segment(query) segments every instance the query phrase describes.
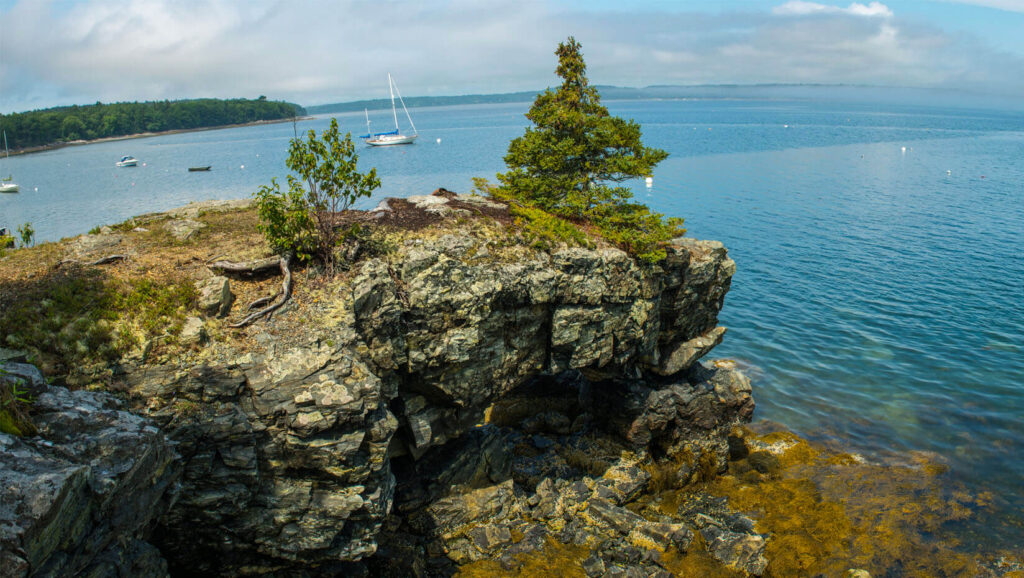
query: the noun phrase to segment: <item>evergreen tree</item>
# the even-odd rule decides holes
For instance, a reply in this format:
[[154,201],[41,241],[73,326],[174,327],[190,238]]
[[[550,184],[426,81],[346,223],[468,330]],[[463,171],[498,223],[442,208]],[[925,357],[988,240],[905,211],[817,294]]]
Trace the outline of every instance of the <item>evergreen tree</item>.
[[664,250],[658,247],[660,242],[682,234],[681,219],[664,219],[641,204],[631,203],[632,191],[617,183],[650,175],[653,168],[669,155],[665,151],[644,146],[641,141],[641,130],[638,123],[610,115],[601,103],[598,91],[589,84],[580,45],[572,36],[555,50],[559,60],[556,72],[563,82],[559,88],[539,94],[526,116],[533,124],[524,135],[511,141],[505,160],[508,171],[497,176],[502,185],[498,194],[525,206],[539,208],[564,218],[595,222],[606,238],[631,250],[646,260],[657,261],[664,257]]

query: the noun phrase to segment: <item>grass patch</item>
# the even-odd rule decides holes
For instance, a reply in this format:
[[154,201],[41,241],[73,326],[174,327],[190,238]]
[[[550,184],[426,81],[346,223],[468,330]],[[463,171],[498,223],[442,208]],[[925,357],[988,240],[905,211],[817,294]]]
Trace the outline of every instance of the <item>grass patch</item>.
[[62,376],[68,385],[79,385],[93,381],[89,378],[144,340],[164,335],[172,340],[180,331],[187,309],[195,302],[196,292],[192,282],[143,278],[124,281],[112,278],[100,270],[71,266],[39,276],[6,282],[0,292],[0,333],[4,346],[25,350],[46,376]]

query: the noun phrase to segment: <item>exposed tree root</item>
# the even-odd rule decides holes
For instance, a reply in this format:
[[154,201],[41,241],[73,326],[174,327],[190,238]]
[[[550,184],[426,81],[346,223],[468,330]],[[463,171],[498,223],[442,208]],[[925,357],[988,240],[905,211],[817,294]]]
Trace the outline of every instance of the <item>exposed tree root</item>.
[[227,261],[218,261],[207,265],[208,269],[219,275],[229,275],[249,278],[276,273],[283,258],[275,256],[273,257],[238,263]]
[[259,319],[268,316],[282,306],[290,299],[292,288],[292,274],[290,268],[290,264],[293,258],[293,254],[289,253],[277,259],[278,266],[281,272],[284,276],[283,285],[283,290],[278,301],[260,310],[249,315],[237,323],[228,326],[232,328],[241,328],[249,325]]
[[55,268],[59,268],[66,264],[76,264],[88,266],[96,266],[108,264],[129,259],[127,254],[114,254],[112,255],[105,256],[91,262],[83,262],[73,259],[68,259],[60,261],[56,264]]
[[275,295],[262,297],[257,299],[250,303],[246,310],[250,311],[255,308],[265,305],[270,302],[278,296],[278,294],[273,294]]

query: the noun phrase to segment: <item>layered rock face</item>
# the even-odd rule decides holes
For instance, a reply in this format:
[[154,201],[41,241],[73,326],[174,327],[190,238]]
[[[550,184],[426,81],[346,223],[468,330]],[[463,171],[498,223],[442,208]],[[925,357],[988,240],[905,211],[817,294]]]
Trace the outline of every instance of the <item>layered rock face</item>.
[[719,341],[724,330],[715,325],[735,267],[720,243],[680,239],[670,249],[668,258],[658,267],[644,267],[618,249],[591,250],[574,248],[508,263],[496,263],[470,238],[444,237],[434,243],[409,246],[396,267],[378,259],[365,264],[353,283],[353,305],[356,329],[368,347],[368,355],[386,381],[395,382],[412,435],[410,450],[416,453],[458,435],[480,419],[482,410],[531,377],[577,369],[593,380],[637,375],[650,371],[666,376],[686,369]]
[[18,363],[0,364],[0,386],[7,387],[12,381],[34,397],[34,421],[39,434],[27,439],[0,433],[0,576],[166,576],[168,566],[158,550],[145,540],[157,517],[167,511],[174,484],[181,472],[177,466],[175,449],[153,423],[125,410],[117,399],[106,393],[76,391],[48,386],[34,366]]
[[[694,416],[667,416],[658,395],[676,395],[679,408],[688,392],[651,394],[652,384],[640,385],[645,374],[672,375],[683,371],[722,337],[716,321],[735,266],[719,243],[680,239],[670,247],[668,259],[658,266],[641,265],[617,249],[567,249],[555,252],[527,251],[511,260],[494,253],[488,242],[467,235],[408,241],[393,255],[361,262],[325,315],[331,317],[289,340],[256,337],[264,349],[245,353],[220,345],[213,362],[186,370],[171,366],[138,368],[127,375],[128,391],[177,443],[184,462],[183,487],[174,509],[164,517],[154,538],[175,572],[243,575],[281,570],[325,574],[343,571],[337,564],[367,557],[376,551],[378,534],[393,502],[395,481],[389,458],[404,455],[416,457],[461,435],[485,419],[485,409],[537,376],[579,372],[593,382],[593,388],[627,392],[637,412],[629,437],[639,448],[655,442],[679,445],[674,424]],[[738,403],[746,409],[714,423],[712,429],[750,414],[749,390]],[[634,385],[609,385],[624,378]]]
[[[160,548],[172,575],[333,575],[381,567],[367,564],[383,539],[391,549],[400,535],[421,547],[415,559],[438,558],[457,564],[533,550],[550,535],[588,545],[593,539],[626,540],[615,528],[632,520],[622,507],[647,485],[635,483],[640,461],[610,459],[598,469],[565,459],[566,452],[584,455],[601,435],[644,457],[682,456],[672,471],[678,482],[725,463],[727,428],[749,418],[753,407],[747,382],[729,369],[695,366],[696,360],[719,342],[725,329],[715,326],[735,266],[719,243],[679,239],[668,248],[668,259],[657,265],[641,264],[614,248],[537,250],[486,235],[416,234],[383,255],[357,261],[350,273],[319,287],[313,308],[284,310],[240,336],[195,341],[185,358],[156,365],[127,358],[117,380],[133,408],[157,427],[137,425],[139,441],[125,444],[135,461],[104,445],[114,466],[64,465],[50,448],[5,436],[5,456],[36,456],[21,465],[51,460],[64,481],[52,491],[50,510],[65,512],[75,496],[102,531],[61,513],[56,529],[39,530],[15,514],[17,531],[3,535],[11,567],[23,573],[80,572],[106,564],[96,575],[160,574],[164,563],[143,538]],[[559,392],[559,411],[516,410],[513,393],[540,387]],[[684,550],[693,529],[671,524],[641,528],[648,541],[660,536]],[[217,277],[203,306],[210,317],[229,313],[231,289]],[[561,536],[560,518],[585,514],[601,529]],[[430,197],[435,205],[458,205],[450,217],[472,212],[477,198]],[[469,492],[464,499],[423,481],[423,471],[439,471],[437,479]],[[88,426],[67,416],[84,437],[113,427],[103,419]],[[546,520],[535,529],[509,525],[523,512]],[[91,410],[106,417],[111,397],[88,398]],[[513,537],[528,529],[530,538],[515,550],[499,552],[496,545],[520,544]],[[124,566],[130,558],[149,564],[143,572]],[[445,457],[453,452],[463,456],[456,467]],[[623,551],[609,548],[608,565]],[[504,207],[491,203],[483,209],[500,213]],[[533,446],[525,456],[509,448]],[[576,497],[552,503],[564,491]]]

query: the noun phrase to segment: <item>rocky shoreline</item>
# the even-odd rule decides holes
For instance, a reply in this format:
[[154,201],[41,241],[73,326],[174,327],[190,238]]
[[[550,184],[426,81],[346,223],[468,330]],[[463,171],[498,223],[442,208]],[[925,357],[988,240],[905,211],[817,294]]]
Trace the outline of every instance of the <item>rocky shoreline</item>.
[[[724,337],[717,321],[736,266],[720,243],[678,238],[660,265],[646,265],[607,245],[539,250],[520,238],[502,203],[440,190],[436,195],[386,201],[374,211],[350,215],[368,234],[349,244],[343,273],[331,279],[307,270],[292,301],[267,322],[232,331],[226,321],[275,285],[274,279],[227,278],[208,271],[206,264],[225,252],[241,260],[265,257],[264,245],[244,225],[253,212],[238,203],[201,205],[136,220],[47,249],[46,255],[17,263],[18,283],[44,282],[54,269],[73,267],[127,280],[159,269],[195,283],[195,301],[171,314],[167,333],[143,340],[112,363],[68,369],[52,355],[29,351],[50,377],[74,385],[102,382],[107,392],[70,391],[47,381],[17,354],[6,355],[3,380],[18,380],[33,393],[38,436],[0,436],[0,576],[156,576],[160,575],[415,576],[572,575],[585,576],[806,575],[824,567],[863,576],[889,568],[891,559],[850,541],[831,547],[825,525],[806,548],[780,527],[767,527],[771,507],[737,509],[729,504],[751,502],[750,489],[788,483],[785,467],[862,467],[854,458],[818,455],[799,442],[763,439],[743,428],[755,411],[750,383],[731,360],[700,361]],[[817,508],[842,521],[816,482],[799,482],[773,501],[806,500],[808,521]],[[972,562],[949,550],[910,550],[948,567]],[[1011,575],[1013,560],[1004,569],[975,564],[986,575]],[[115,252],[124,258],[95,265]],[[963,509],[984,505],[961,499]],[[859,531],[856,518],[844,530]]]

